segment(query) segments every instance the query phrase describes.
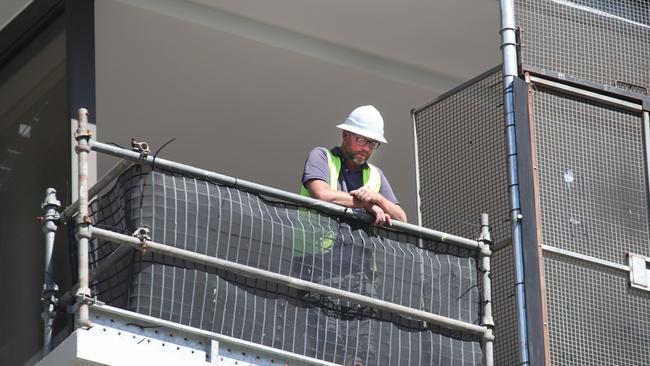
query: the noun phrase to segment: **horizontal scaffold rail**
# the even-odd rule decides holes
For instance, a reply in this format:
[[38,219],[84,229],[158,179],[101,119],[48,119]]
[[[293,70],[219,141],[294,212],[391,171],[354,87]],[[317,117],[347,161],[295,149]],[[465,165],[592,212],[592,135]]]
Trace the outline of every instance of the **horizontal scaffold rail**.
[[488,332],[486,327],[464,322],[405,306],[346,291],[284,275],[186,250],[140,238],[93,227],[90,232],[92,236],[116,243],[123,244],[142,250],[149,250],[156,253],[170,256],[209,267],[237,273],[253,278],[265,280],[284,285],[296,289],[314,292],[363,305],[423,321],[450,329],[483,336]]
[[[160,168],[217,183],[230,187],[260,194],[337,216],[344,217],[367,223],[373,222],[373,217],[369,214],[331,203],[289,192],[252,182],[228,176],[157,157],[155,158],[149,155],[90,139],[89,143],[91,150],[127,160],[156,166]],[[449,244],[464,248],[481,252],[485,255],[490,255],[489,248],[478,241],[398,221],[393,219],[390,229]]]

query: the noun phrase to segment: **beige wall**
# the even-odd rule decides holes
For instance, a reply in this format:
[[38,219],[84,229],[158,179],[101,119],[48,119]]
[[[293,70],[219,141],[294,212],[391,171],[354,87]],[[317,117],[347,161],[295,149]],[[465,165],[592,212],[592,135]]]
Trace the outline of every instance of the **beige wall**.
[[[297,191],[303,163],[309,150],[316,145],[333,146],[339,142],[340,132],[335,128],[355,106],[374,103],[385,117],[388,144],[381,147],[374,156],[374,162],[385,171],[412,222],[416,219],[413,143],[410,110],[436,96],[439,92],[394,81],[373,73],[303,55],[225,32],[205,24],[110,0],[96,3],[97,122],[99,140],[127,145],[131,137],[145,139],[155,147],[176,136],[176,141],[165,148],[161,156],[241,178],[292,191]],[[105,160],[100,160],[100,171],[111,165]]]

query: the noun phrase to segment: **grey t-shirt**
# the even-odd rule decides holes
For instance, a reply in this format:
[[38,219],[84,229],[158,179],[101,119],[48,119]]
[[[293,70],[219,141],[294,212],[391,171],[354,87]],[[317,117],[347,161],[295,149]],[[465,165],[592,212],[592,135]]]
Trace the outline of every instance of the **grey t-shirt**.
[[[310,152],[306,162],[302,177],[303,186],[308,181],[314,179],[318,179],[329,183],[329,171],[327,155],[327,149],[323,147],[316,147]],[[341,171],[339,175],[338,182],[339,190],[347,192],[360,188],[363,184],[362,168],[355,171],[350,171],[346,166],[345,159],[342,155],[339,147],[335,147],[330,151],[335,155],[341,157]],[[387,199],[395,204],[399,204],[387,179],[381,170],[377,168],[380,174],[381,180],[379,193]]]

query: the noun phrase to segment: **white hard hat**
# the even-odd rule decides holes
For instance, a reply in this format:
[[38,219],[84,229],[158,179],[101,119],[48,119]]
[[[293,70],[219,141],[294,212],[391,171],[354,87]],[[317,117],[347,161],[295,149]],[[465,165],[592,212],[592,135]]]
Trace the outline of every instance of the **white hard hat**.
[[358,107],[352,111],[343,124],[335,126],[339,128],[380,142],[387,143],[384,137],[384,121],[379,111],[373,105],[367,105]]

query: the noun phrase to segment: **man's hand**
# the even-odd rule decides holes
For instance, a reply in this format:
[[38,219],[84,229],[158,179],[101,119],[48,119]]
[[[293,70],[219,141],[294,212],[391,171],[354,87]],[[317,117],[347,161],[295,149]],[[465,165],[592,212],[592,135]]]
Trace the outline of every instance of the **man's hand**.
[[365,207],[367,211],[372,212],[367,206],[374,205],[379,206],[380,209],[391,218],[404,222],[406,222],[406,215],[399,205],[392,203],[379,193],[371,190],[368,187],[364,186],[356,190],[350,191],[349,194],[353,197],[355,202],[358,201]]
[[381,200],[381,195],[378,193],[371,190],[368,187],[364,186],[360,188],[349,192],[352,196],[365,203],[366,204],[379,204]]
[[386,214],[383,209],[379,206],[374,204],[369,204],[371,205],[366,206],[366,210],[370,213],[374,215],[375,219],[372,223],[372,225],[379,226],[384,225],[391,226],[391,219],[390,215]]
[[406,215],[399,205],[393,203],[384,198],[381,194],[372,191],[366,187],[360,188],[349,193],[330,189],[327,182],[317,179],[313,179],[305,182],[305,187],[309,190],[311,197],[343,206],[353,208],[363,208],[375,215],[376,209],[370,207],[375,204],[385,214],[390,216],[390,218],[404,222],[407,220]]

